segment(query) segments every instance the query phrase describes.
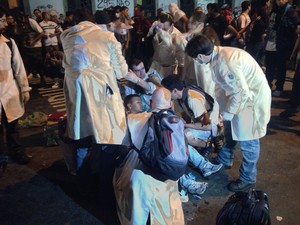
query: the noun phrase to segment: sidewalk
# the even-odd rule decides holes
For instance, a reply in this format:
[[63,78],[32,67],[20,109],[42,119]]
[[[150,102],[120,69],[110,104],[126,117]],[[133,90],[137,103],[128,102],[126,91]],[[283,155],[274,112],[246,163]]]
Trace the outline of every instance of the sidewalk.
[[[118,225],[114,201],[111,192],[107,194],[106,190],[97,189],[101,185],[95,183],[94,188],[79,185],[79,181],[77,177],[69,175],[64,164],[61,151],[59,146],[51,147],[46,147],[43,135],[43,127],[21,129],[22,140],[27,147],[29,154],[33,156],[29,165],[23,166],[10,162],[5,177],[0,178],[0,225],[7,225],[91,225],[95,224]],[[284,98],[273,98],[272,109],[272,117],[268,131],[268,135],[261,140],[261,154],[258,166],[258,174],[256,188],[266,191],[269,197],[271,212],[272,225],[298,225],[300,218],[300,195],[298,194],[300,186],[300,166],[299,162],[300,156],[300,113],[289,119],[282,119],[277,116],[287,105],[288,91]],[[229,170],[223,170],[207,179],[209,184],[207,190],[200,200],[190,195],[190,201],[183,205],[187,225],[214,225],[217,213],[232,193],[227,190],[226,186],[230,180],[238,177],[238,169],[241,162],[241,153],[237,150],[233,168]],[[26,116],[35,111],[41,111],[48,114],[62,110],[60,99],[62,90],[51,90],[51,84],[48,88],[38,89],[38,86],[34,86],[30,101],[27,106]],[[198,180],[204,180],[197,171],[193,171]],[[291,82],[286,82],[286,89],[290,90]]]

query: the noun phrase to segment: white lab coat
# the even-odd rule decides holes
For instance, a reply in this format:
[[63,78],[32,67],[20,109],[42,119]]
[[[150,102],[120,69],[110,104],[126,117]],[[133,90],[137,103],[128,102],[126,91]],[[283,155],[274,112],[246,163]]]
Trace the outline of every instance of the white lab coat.
[[[2,107],[3,107],[7,117],[8,122],[11,122],[19,118],[23,115],[25,111],[24,104],[22,98],[22,92],[26,92],[32,90],[29,86],[27,77],[23,62],[18,49],[13,39],[11,39],[12,43],[13,55],[13,65],[11,65],[11,56],[12,52],[8,46],[5,42],[9,40],[2,35],[0,37],[0,119],[2,115]],[[13,70],[15,74],[15,78],[14,80]]]
[[220,106],[220,111],[223,112],[225,111],[234,114],[232,122],[231,121],[233,140],[242,141],[257,139],[263,137],[266,133],[268,123],[270,119],[271,105],[271,91],[264,74],[261,68],[253,58],[245,51],[237,48],[227,47],[218,47],[216,45],[213,52],[211,64],[212,76],[216,84],[216,91],[215,95]]
[[116,79],[124,78],[128,71],[128,67],[122,54],[121,49],[121,45],[116,39],[113,33],[102,29],[98,26],[90,22],[84,21],[64,31],[61,35],[61,39],[65,55],[63,63],[65,70],[64,92],[65,96],[68,121],[67,133],[70,138],[77,140],[92,135],[95,137],[96,143],[107,144],[121,144],[125,135],[126,127],[125,112]]

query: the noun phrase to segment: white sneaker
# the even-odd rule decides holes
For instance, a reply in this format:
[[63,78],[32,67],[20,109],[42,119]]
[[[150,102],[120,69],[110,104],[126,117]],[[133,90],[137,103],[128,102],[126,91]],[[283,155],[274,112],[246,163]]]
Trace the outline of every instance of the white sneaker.
[[198,182],[191,179],[188,175],[184,174],[179,180],[180,184],[182,188],[183,189],[187,191],[191,194],[195,194],[199,195],[203,194],[206,190],[208,183],[204,182]]
[[27,76],[28,79],[32,79],[33,78],[33,74],[32,73],[28,73],[30,74]]
[[213,164],[209,162],[207,162],[202,170],[203,176],[206,177],[212,175],[212,174],[217,172],[222,168],[223,164]]
[[37,73],[36,76],[37,78],[41,78],[39,73]]
[[53,86],[52,84],[52,88],[55,89],[59,88],[59,83],[57,82],[55,82]]

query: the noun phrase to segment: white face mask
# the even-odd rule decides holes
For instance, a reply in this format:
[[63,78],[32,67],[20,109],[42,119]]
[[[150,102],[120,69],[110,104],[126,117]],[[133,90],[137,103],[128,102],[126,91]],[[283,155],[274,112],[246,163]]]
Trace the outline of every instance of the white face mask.
[[115,17],[118,18],[120,17],[120,13],[115,13]]

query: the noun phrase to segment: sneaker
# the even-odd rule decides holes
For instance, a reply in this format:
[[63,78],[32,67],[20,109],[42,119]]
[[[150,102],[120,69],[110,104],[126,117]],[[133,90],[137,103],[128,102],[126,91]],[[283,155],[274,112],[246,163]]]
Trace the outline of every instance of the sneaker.
[[40,74],[38,72],[36,75],[37,78],[41,78]]
[[187,203],[189,200],[188,192],[186,190],[182,189],[179,193],[181,202],[183,203]]
[[204,193],[206,190],[208,183],[204,182],[198,182],[193,180],[186,174],[182,176],[179,181],[180,181],[180,186],[181,184],[182,189],[187,191],[191,194],[196,194],[200,195]]
[[52,84],[52,88],[55,89],[59,88],[59,83],[57,82],[55,82],[53,86]]
[[217,172],[222,168],[223,164],[213,164],[209,162],[207,162],[202,170],[203,176],[206,177],[212,175],[212,174]]
[[28,79],[32,79],[33,78],[33,74],[32,73],[28,73],[30,74],[27,76]]
[[271,94],[275,97],[280,97],[282,95],[283,91],[276,90]]
[[244,191],[248,191],[249,189],[254,187],[255,185],[255,183],[247,183],[238,179],[239,180],[233,181],[230,183],[229,182],[228,188],[230,191],[235,192]]

